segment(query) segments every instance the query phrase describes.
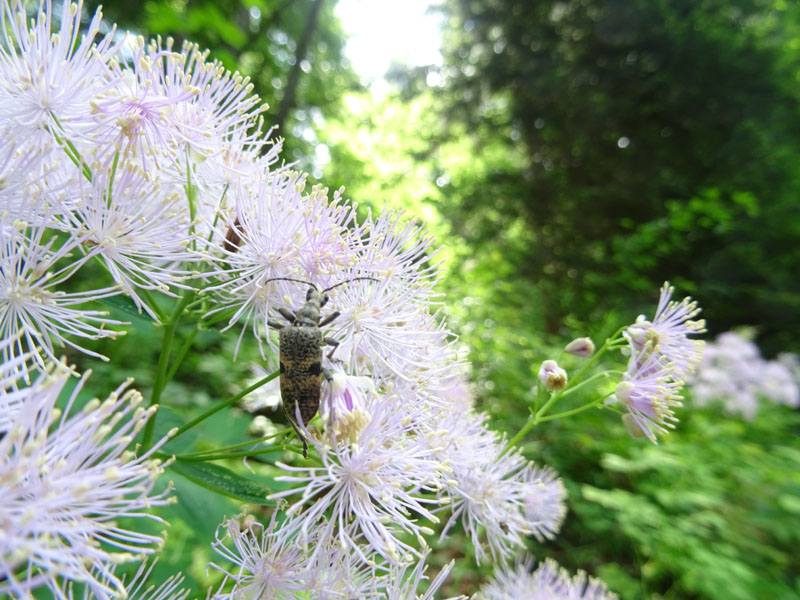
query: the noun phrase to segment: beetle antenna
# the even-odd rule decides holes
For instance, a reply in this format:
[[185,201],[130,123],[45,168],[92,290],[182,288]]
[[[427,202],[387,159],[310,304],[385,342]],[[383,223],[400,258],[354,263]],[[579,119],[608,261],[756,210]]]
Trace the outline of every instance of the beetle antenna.
[[299,279],[287,277],[278,277],[276,278],[271,278],[265,281],[265,283],[278,280],[284,280],[297,282],[306,284],[312,286],[316,290],[319,288],[312,282],[308,281]]
[[379,280],[373,277],[365,276],[359,276],[361,277],[350,278],[352,279],[342,281],[321,291],[325,292],[329,291],[337,287],[353,281],[362,280],[369,280],[378,282]]

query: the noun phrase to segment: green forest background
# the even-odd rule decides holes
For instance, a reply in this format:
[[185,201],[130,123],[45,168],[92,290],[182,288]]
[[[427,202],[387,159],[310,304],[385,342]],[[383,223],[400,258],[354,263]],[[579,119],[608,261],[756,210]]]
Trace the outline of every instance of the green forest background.
[[[515,433],[528,415],[526,405],[540,362],[555,355],[566,341],[585,334],[599,340],[640,313],[652,314],[660,285],[667,279],[702,305],[710,335],[749,325],[766,357],[800,348],[800,3],[781,0],[447,0],[432,9],[444,13],[443,65],[411,68],[398,64],[389,71],[389,93],[378,98],[366,89],[344,55],[345,31],[335,12],[335,0],[105,0],[106,20],[147,37],[159,34],[198,42],[229,68],[251,76],[257,93],[272,106],[266,117],[286,140],[284,155],[332,190],[342,186],[362,210],[400,209],[428,224],[445,247],[444,312],[469,352],[478,406],[491,414],[498,429]],[[542,425],[529,435],[525,455],[558,469],[569,490],[569,511],[563,531],[553,542],[529,544],[533,554],[603,578],[622,598],[800,599],[800,454],[798,413],[784,407],[765,405],[753,422],[722,416],[718,408],[694,409],[689,398],[676,433],[657,447],[628,438],[621,424],[602,412]],[[167,429],[184,414],[242,387],[251,374],[246,359],[230,367],[233,342],[210,330],[195,339],[203,354],[188,361],[169,390],[159,426]],[[174,524],[159,571],[184,570],[201,598],[210,537],[223,516],[237,513],[237,505],[184,482],[168,518]],[[97,367],[94,385],[113,387],[128,374],[146,391],[158,348],[153,328],[138,327],[113,349],[114,363]],[[456,558],[445,592],[474,593],[492,569],[470,563],[468,545],[458,534],[436,549],[432,570]],[[225,419],[222,429],[232,440],[246,435],[248,418],[242,413]]]

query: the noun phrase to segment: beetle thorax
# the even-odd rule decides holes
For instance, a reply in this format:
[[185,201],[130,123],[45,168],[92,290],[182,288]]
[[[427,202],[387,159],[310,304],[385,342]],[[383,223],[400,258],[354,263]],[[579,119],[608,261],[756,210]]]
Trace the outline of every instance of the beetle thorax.
[[309,301],[300,309],[296,313],[296,319],[294,323],[295,326],[309,326],[314,327],[318,326],[321,317],[320,314],[320,304]]
[[307,295],[307,301],[296,313],[295,326],[313,327],[317,327],[321,318],[321,307],[327,302],[327,296],[324,292],[320,292],[316,290],[310,289]]

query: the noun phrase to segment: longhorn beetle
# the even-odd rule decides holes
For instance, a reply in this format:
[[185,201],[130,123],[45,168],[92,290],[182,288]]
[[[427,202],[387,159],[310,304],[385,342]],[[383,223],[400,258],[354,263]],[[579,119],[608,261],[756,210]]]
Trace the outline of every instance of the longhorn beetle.
[[340,315],[340,311],[334,311],[324,318],[321,317],[321,309],[329,300],[327,292],[343,284],[358,280],[378,280],[371,277],[356,277],[336,284],[321,291],[311,282],[281,276],[267,281],[284,280],[306,283],[311,286],[308,290],[305,304],[295,313],[285,308],[278,308],[277,312],[289,322],[288,326],[273,320],[268,320],[268,326],[279,331],[280,371],[280,389],[284,411],[303,444],[303,456],[307,458],[308,443],[297,422],[296,413],[299,405],[299,415],[304,426],[311,421],[318,411],[321,393],[321,384],[323,375],[330,382],[331,374],[322,367],[322,347],[327,344],[333,347],[327,356],[330,360],[339,343],[337,340],[323,336],[321,328],[331,323]]

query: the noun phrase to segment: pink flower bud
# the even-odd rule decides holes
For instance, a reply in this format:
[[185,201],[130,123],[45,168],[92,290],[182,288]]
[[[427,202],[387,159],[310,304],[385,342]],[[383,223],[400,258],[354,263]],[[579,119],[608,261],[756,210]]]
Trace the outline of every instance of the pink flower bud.
[[559,367],[555,360],[547,360],[542,363],[538,375],[540,380],[545,386],[548,391],[558,391],[564,389],[567,383],[567,375],[566,371]]
[[584,357],[591,356],[595,350],[595,346],[592,340],[587,337],[580,337],[582,338],[577,338],[570,342],[564,349],[568,353],[575,356]]

